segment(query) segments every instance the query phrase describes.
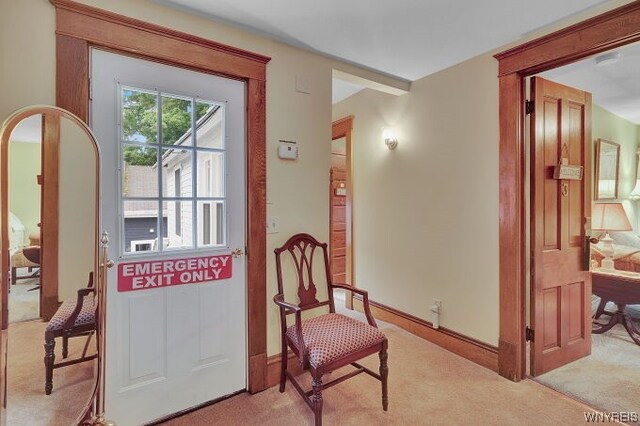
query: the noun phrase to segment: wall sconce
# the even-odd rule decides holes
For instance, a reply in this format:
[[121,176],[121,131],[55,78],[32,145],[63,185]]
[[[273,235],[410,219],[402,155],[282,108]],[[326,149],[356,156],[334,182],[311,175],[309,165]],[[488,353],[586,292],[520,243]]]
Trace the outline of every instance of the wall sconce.
[[383,134],[383,138],[385,142],[385,144],[388,148],[389,150],[393,150],[397,147],[398,143],[398,139],[397,138],[392,130],[387,128],[388,129],[384,129]]

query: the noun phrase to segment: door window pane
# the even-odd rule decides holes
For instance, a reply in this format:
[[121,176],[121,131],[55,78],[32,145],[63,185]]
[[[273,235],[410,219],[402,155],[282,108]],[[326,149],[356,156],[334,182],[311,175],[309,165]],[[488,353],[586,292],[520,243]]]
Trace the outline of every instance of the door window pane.
[[130,142],[151,143],[157,143],[158,123],[157,113],[158,107],[158,97],[156,93],[146,91],[138,89],[123,87],[121,90],[122,114],[122,140]]
[[192,126],[193,122],[193,104],[191,99],[170,95],[164,95],[161,97],[162,103],[162,143],[166,145],[170,145],[193,146]]
[[[163,176],[163,196],[169,198],[177,198],[175,197],[189,198],[193,197],[192,164],[193,155],[191,150],[171,149],[163,150],[163,168],[162,172]],[[180,186],[176,185],[176,171],[180,169]]]
[[197,101],[198,118],[198,129],[196,133],[197,146],[202,147],[220,149],[224,149],[225,145],[224,122],[225,124],[224,113],[224,105],[203,101]]
[[225,192],[224,172],[225,168],[225,154],[221,152],[197,151],[197,156],[198,168],[197,166],[198,197],[225,197]]
[[226,241],[225,230],[225,210],[223,201],[199,201],[197,210],[198,216],[198,225],[201,230],[198,234],[198,246],[216,246],[225,245]]
[[[158,229],[158,224],[159,203],[156,201],[134,201],[124,200],[123,205],[124,235],[124,252],[135,252],[148,251],[153,252],[158,251],[158,240],[159,236]],[[163,216],[162,226],[166,228],[166,218]]]
[[157,149],[149,146],[125,144],[123,148],[122,185],[122,196],[126,198],[139,197],[158,197],[158,184]]
[[[169,250],[189,248],[194,248],[193,241],[192,211],[193,201],[167,201],[163,202],[164,208],[166,212],[168,220],[168,240],[165,249]],[[179,228],[180,234],[175,232]]]

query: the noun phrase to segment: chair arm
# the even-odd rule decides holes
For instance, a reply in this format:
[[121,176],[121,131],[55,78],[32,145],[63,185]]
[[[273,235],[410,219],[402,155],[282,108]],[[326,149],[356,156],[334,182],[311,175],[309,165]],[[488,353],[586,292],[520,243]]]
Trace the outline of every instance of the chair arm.
[[273,298],[274,302],[279,306],[291,312],[298,312],[301,310],[299,306],[294,304],[290,303],[284,301],[284,295],[282,293],[275,295]]
[[377,328],[377,325],[373,316],[370,310],[368,295],[368,291],[364,290],[345,284],[339,283],[332,283],[331,285],[332,289],[338,288],[354,292],[361,295],[363,304],[364,312],[368,322],[370,325]]
[[76,305],[73,312],[65,323],[62,328],[65,330],[67,330],[73,327],[78,316],[82,309],[84,302],[84,298],[93,292],[95,295],[95,288],[92,286],[93,282],[93,273],[90,273],[89,276],[88,286],[77,290],[77,294]]
[[[299,358],[300,364],[303,368],[307,364],[308,356],[308,350],[304,342],[301,325],[301,308],[297,305],[290,303],[284,301],[284,296],[281,292],[273,297],[274,302],[281,308],[290,313],[294,313],[295,317],[295,328],[300,350]],[[286,328],[286,315],[281,314],[282,328],[282,339],[285,339]],[[282,356],[287,356],[284,352]]]

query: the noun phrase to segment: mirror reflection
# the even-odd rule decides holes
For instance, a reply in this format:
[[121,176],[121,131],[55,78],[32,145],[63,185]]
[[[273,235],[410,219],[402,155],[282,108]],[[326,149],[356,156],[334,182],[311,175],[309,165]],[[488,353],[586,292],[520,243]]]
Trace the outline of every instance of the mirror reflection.
[[596,179],[595,200],[616,199],[618,196],[619,153],[620,151],[620,144],[602,139],[598,139],[596,145]]
[[95,290],[97,257],[96,188],[97,160],[92,142],[83,130],[68,118],[53,114],[36,114],[23,119],[10,135],[8,166],[10,279],[5,289],[8,294],[8,328],[6,424],[11,425],[72,425],[86,407],[94,392],[96,373],[96,294]]

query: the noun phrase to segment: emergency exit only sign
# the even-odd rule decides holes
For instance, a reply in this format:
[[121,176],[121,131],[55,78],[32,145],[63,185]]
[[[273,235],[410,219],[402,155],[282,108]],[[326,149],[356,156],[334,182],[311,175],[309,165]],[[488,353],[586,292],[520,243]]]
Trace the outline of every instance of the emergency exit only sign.
[[222,255],[179,259],[172,259],[122,263],[118,264],[118,292],[125,292],[171,286],[177,285],[192,284],[232,278],[232,255]]

